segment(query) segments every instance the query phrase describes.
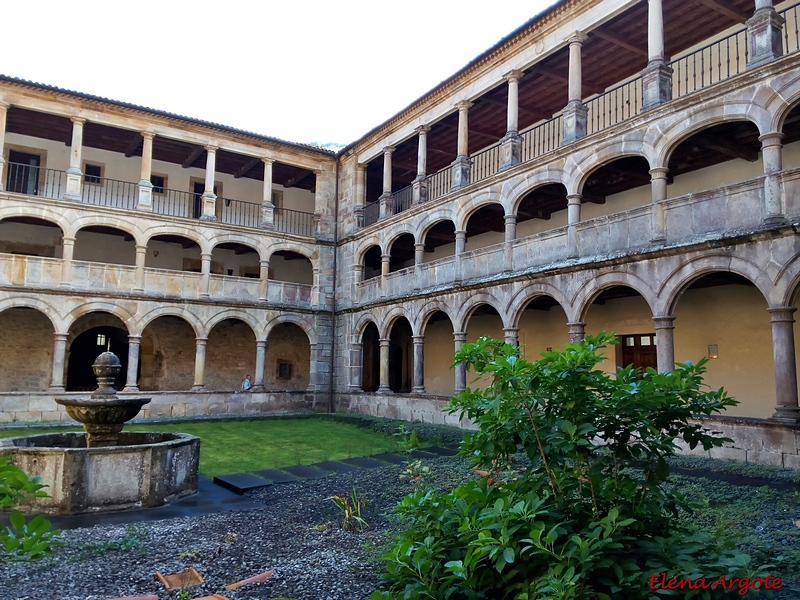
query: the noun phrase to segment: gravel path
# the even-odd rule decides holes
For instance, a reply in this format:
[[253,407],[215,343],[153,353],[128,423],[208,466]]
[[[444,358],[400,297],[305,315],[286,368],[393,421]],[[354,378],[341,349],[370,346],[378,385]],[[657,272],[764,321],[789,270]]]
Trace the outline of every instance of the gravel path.
[[[248,494],[254,500],[264,503],[264,508],[124,526],[105,526],[64,531],[61,538],[64,543],[51,557],[30,563],[0,563],[0,600],[103,600],[116,597],[155,594],[161,599],[181,597],[175,592],[167,593],[157,579],[155,573],[178,573],[192,566],[205,578],[205,584],[190,588],[190,599],[218,593],[230,599],[360,600],[368,596],[379,584],[381,564],[374,560],[398,526],[390,510],[411,488],[400,476],[403,466],[389,466],[321,479],[276,485]],[[348,492],[353,483],[370,503],[366,517],[370,529],[354,533],[343,531],[335,524],[340,512],[327,497]],[[425,460],[436,475],[433,484],[444,488],[469,475],[467,464],[457,457]],[[223,591],[225,585],[263,572],[273,568],[272,578],[231,591]]]

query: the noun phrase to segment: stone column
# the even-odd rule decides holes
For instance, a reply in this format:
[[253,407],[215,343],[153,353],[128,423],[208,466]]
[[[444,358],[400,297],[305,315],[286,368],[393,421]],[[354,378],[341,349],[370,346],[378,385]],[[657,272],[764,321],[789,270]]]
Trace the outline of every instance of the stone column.
[[136,245],[135,248],[136,253],[135,260],[135,278],[134,291],[142,291],[145,287],[145,270],[147,246],[145,245]]
[[366,165],[360,163],[356,165],[355,172],[355,206],[356,226],[360,228],[364,227],[364,211],[366,203]]
[[269,260],[262,260],[259,262],[260,268],[259,276],[260,280],[259,285],[259,301],[267,301],[268,299],[269,264]]
[[10,105],[7,102],[0,100],[0,191],[4,191],[5,187],[5,162],[4,155],[5,139],[7,115],[7,111]]
[[665,215],[663,202],[667,197],[668,167],[657,167],[650,170],[651,180],[651,241],[656,242],[662,242],[666,240],[665,227]]
[[138,377],[138,369],[140,354],[140,347],[141,335],[128,335],[128,363],[126,377],[126,383],[123,391],[128,392],[138,392],[139,390],[137,383]]
[[568,238],[568,257],[577,257],[579,253],[576,224],[580,223],[581,217],[581,212],[582,196],[578,194],[567,195],[568,205],[568,228],[567,232]]
[[267,344],[267,340],[256,340],[256,357],[253,386],[251,388],[251,392],[263,392],[265,388],[264,384],[265,376],[265,361]]
[[[462,360],[454,366],[455,376],[455,393],[466,389],[466,365]],[[466,343],[467,336],[466,332],[453,332],[455,352],[458,352],[463,344]]]
[[204,376],[206,349],[208,340],[209,339],[197,337],[196,340],[196,351],[195,364],[194,383],[192,387],[192,391],[205,391]]
[[261,222],[260,227],[264,229],[271,230],[275,230],[274,219],[275,207],[272,201],[273,171],[273,166],[274,160],[263,156],[262,161],[264,164],[264,174],[262,195],[261,218]]
[[581,341],[585,336],[585,322],[577,321],[568,323],[569,331],[570,342],[573,343]]
[[504,271],[513,271],[513,248],[512,243],[516,238],[517,215],[512,214],[504,215],[505,227],[504,252]]
[[507,131],[501,141],[501,162],[500,171],[521,163],[521,157],[522,139],[518,132],[518,83],[524,72],[517,70],[513,70],[503,76],[508,84],[507,119]]
[[468,101],[462,101],[457,104],[458,114],[458,131],[457,154],[455,161],[451,164],[452,174],[452,181],[451,190],[456,190],[469,184],[470,183],[471,161],[469,157],[468,144],[468,113],[469,109],[473,104]]
[[454,265],[454,273],[455,281],[457,282],[461,280],[461,256],[465,251],[467,231],[460,230],[455,232]]
[[649,61],[642,73],[642,110],[645,111],[660,105],[672,99],[672,78],[673,70],[666,64],[664,52],[662,0],[648,0],[648,49]]
[[569,70],[568,103],[562,112],[563,134],[561,145],[566,145],[586,136],[587,132],[587,120],[588,110],[582,101],[582,81],[581,50],[582,44],[588,37],[581,32],[576,32],[568,38],[569,47]]
[[64,377],[66,350],[66,345],[68,333],[54,333],[54,340],[50,391],[64,391]]
[[215,161],[217,146],[212,145],[205,146],[207,154],[205,177],[205,189],[202,198],[202,213],[199,220],[206,221],[216,221],[216,196],[214,192],[215,168]]
[[72,288],[72,267],[74,247],[75,237],[63,236],[62,239],[62,270],[60,287],[65,288]]
[[357,342],[350,345],[350,358],[349,362],[350,366],[350,380],[348,384],[348,387],[351,392],[361,391],[362,369],[363,344]]
[[73,124],[71,149],[70,158],[70,165],[67,171],[67,175],[66,190],[64,196],[65,199],[76,200],[81,200],[82,182],[81,157],[82,153],[82,148],[83,126],[86,120],[78,117],[72,117],[71,120]]
[[312,307],[319,307],[321,303],[322,299],[322,295],[320,292],[320,288],[319,279],[320,269],[315,266],[312,269],[312,282],[311,297],[310,302]]
[[379,338],[379,345],[380,360],[379,369],[379,387],[376,393],[383,394],[390,393],[391,389],[389,385],[389,358],[390,340],[386,338]]
[[357,264],[353,266],[352,295],[353,301],[358,302],[358,283],[362,282],[364,277],[364,264]]
[[418,134],[418,147],[417,174],[412,183],[412,203],[414,205],[426,202],[428,199],[428,182],[426,178],[427,160],[427,134],[430,129],[430,126],[421,126],[414,129]]
[[384,153],[383,176],[383,192],[379,199],[380,205],[380,218],[383,219],[394,215],[394,206],[392,192],[392,154],[395,148],[390,145],[382,149]]
[[800,408],[798,408],[798,394],[793,327],[794,321],[793,313],[797,310],[792,306],[783,306],[768,308],[772,329],[773,353],[777,406],[771,418],[786,424],[800,424]]
[[659,372],[664,373],[671,372],[675,368],[674,347],[674,316],[663,315],[654,317],[657,351],[657,368]]
[[201,252],[201,272],[200,297],[210,297],[210,277],[211,259],[212,255],[209,253]]
[[152,193],[153,185],[151,181],[152,169],[152,159],[153,141],[155,133],[147,131],[142,131],[141,135],[143,139],[143,144],[140,173],[139,190],[137,209],[147,212],[153,212],[153,204]]
[[420,278],[421,276],[420,271],[421,271],[420,267],[423,262],[424,258],[424,251],[425,243],[415,243],[414,270],[414,274],[413,289],[416,290],[420,289]]
[[750,53],[747,65],[747,69],[755,68],[783,56],[783,49],[782,28],[786,21],[774,10],[772,0],[755,0],[755,13],[746,23]]
[[504,342],[511,345],[515,346],[519,345],[518,337],[519,329],[518,327],[510,327],[506,328],[503,328],[504,336]]
[[759,137],[762,144],[762,157],[765,176],[764,183],[764,223],[780,222],[783,218],[785,213],[783,206],[782,190],[779,175],[782,170],[782,141],[783,134],[779,132],[770,132]]
[[425,394],[424,381],[424,336],[412,336],[413,348],[413,382],[412,393],[419,394]]
[[381,277],[385,277],[389,274],[390,266],[390,254],[381,254]]

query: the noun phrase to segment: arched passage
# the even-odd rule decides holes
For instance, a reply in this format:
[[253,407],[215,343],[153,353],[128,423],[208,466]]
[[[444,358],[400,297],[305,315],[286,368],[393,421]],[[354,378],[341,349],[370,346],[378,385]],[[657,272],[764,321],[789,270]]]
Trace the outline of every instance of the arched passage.
[[15,307],[0,312],[0,391],[43,391],[49,387],[53,358],[53,338],[54,328],[49,318],[37,309],[25,307]]
[[504,234],[505,230],[505,212],[503,208],[500,204],[493,203],[480,208],[470,215],[466,227],[466,250],[470,251],[491,245],[503,242],[505,238]]
[[567,225],[567,189],[562,183],[552,183],[538,187],[524,195],[519,202],[517,210],[517,239],[543,231]]
[[415,241],[414,236],[409,233],[404,233],[398,237],[392,242],[390,250],[389,272],[395,272],[408,267],[413,267],[415,255]]
[[188,390],[192,387],[195,364],[196,335],[189,323],[179,316],[165,315],[152,320],[143,330],[140,345],[140,373],[138,385],[141,391],[151,390],[155,391],[172,390],[170,391]]
[[541,352],[551,349],[559,349],[569,343],[566,314],[560,304],[550,296],[540,295],[529,300],[525,305],[519,316],[517,337],[518,343],[527,359],[531,361],[539,360]]
[[216,245],[212,251],[211,264],[211,273],[229,276],[246,277],[258,279],[260,275],[260,258],[257,250],[247,245],[236,242],[227,242]]
[[[472,312],[469,317],[465,327],[467,336],[466,337],[466,342],[474,342],[480,337],[485,336],[495,338],[500,340],[504,340],[503,322],[499,313],[493,306],[486,304],[479,304]],[[491,380],[490,374],[483,375],[480,380],[473,382],[474,378],[472,374],[467,374],[467,386],[474,388],[485,388],[490,384]]]
[[107,226],[88,226],[79,230],[75,236],[73,260],[123,265],[135,266],[135,242],[132,235],[120,229]]
[[449,220],[444,220],[436,223],[426,231],[423,238],[424,246],[423,262],[429,262],[443,257],[455,255],[455,224]]
[[77,319],[70,328],[67,343],[68,349],[66,391],[94,391],[97,387],[97,381],[91,366],[101,353],[109,350],[118,356],[122,367],[116,378],[115,387],[118,391],[124,388],[127,371],[128,357],[128,332],[123,322],[117,317],[108,313],[95,312],[84,315]]
[[454,373],[451,367],[453,362],[454,350],[453,324],[447,314],[440,310],[436,310],[427,320],[424,333],[424,386],[427,393],[436,395],[449,396],[454,393]]
[[364,329],[361,340],[362,346],[362,372],[361,389],[366,392],[372,392],[377,391],[380,383],[380,358],[379,335],[377,327],[374,323],[370,322]]
[[649,162],[642,156],[624,156],[616,159],[602,165],[588,175],[582,189],[582,201],[584,205],[581,212],[581,220],[611,214],[650,204],[652,199],[650,184],[651,179]]
[[0,221],[0,253],[57,258],[62,258],[62,251],[63,235],[60,227],[51,222],[33,217],[12,217]]
[[256,351],[255,334],[248,324],[236,318],[228,318],[217,323],[209,334],[206,348],[205,367],[205,387],[210,390],[238,390],[243,380],[249,373],[252,377],[254,370]]
[[389,388],[396,393],[410,393],[412,385],[414,368],[413,361],[412,328],[406,317],[399,317],[393,323],[389,337]]
[[270,258],[269,265],[269,279],[287,282],[309,285],[313,285],[313,267],[309,258],[297,252],[282,250],[273,253]]
[[364,281],[381,275],[381,266],[382,254],[380,246],[376,245],[372,245],[364,254],[363,259],[363,279]]
[[776,401],[770,316],[767,303],[760,291],[746,278],[735,273],[716,271],[699,276],[686,286],[678,299],[673,311],[675,317],[674,326],[675,361],[680,362],[689,360],[695,362],[704,357],[710,357],[704,382],[712,388],[724,387],[731,396],[739,400],[740,405],[727,410],[728,414],[768,418],[774,413]]
[[165,235],[153,236],[148,242],[145,263],[145,267],[200,273],[202,269],[201,256],[201,250],[198,243],[181,235]]
[[267,349],[265,361],[265,380],[264,385],[267,390],[304,390],[308,388],[310,381],[310,344],[306,332],[300,327],[293,323],[280,323],[270,330],[267,342]]

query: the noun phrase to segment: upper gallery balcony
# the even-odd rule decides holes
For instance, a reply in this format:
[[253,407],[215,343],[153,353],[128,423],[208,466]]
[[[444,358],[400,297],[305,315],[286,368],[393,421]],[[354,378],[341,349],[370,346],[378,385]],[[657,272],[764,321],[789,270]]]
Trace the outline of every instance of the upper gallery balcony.
[[632,2],[615,14],[581,15],[582,21],[597,20],[582,31],[549,33],[543,40],[534,19],[469,65],[453,78],[468,78],[472,67],[477,73],[483,63],[504,61],[503,76],[497,80],[498,68],[471,86],[484,91],[453,106],[434,105],[423,114],[409,108],[411,126],[397,131],[376,129],[375,137],[358,150],[356,226],[367,227],[419,204],[474,189],[471,185],[483,181],[519,164],[535,164],[547,161],[549,154],[584,137],[625,124],[643,112],[699,92],[800,49],[800,4],[784,2],[773,9],[770,0],[757,0],[755,13],[752,0],[689,2],[682,0],[653,0],[649,2]]
[[296,145],[227,129],[213,130],[210,125],[159,113],[148,114],[145,108],[137,111],[101,99],[63,92],[0,76],[0,171],[0,191],[54,199],[67,199],[82,203],[184,219],[200,219],[205,225],[216,223],[308,237],[320,237],[320,216],[331,211],[323,205],[330,191],[325,188],[334,160],[333,153],[313,146]]

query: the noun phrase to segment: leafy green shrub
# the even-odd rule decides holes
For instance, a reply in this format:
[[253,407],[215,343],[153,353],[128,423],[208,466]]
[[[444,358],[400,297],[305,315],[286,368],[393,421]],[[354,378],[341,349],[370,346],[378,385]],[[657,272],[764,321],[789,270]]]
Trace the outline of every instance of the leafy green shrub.
[[[51,531],[51,522],[42,515],[34,516],[28,523],[20,511],[14,507],[9,516],[10,526],[0,529],[0,547],[2,551],[0,558],[19,561],[36,559],[50,554],[53,546],[59,543],[55,538],[61,531]],[[0,457],[0,507],[5,509],[16,506],[21,502],[31,497],[47,497],[47,493],[43,491],[44,486],[38,483],[40,478],[30,478],[18,467],[9,463],[7,458]]]
[[[455,358],[493,380],[486,390],[465,390],[454,397],[448,410],[472,419],[480,429],[466,436],[461,450],[478,468],[497,469],[521,449],[530,464],[513,477],[491,485],[488,476],[459,486],[449,493],[427,490],[406,497],[397,508],[407,527],[386,556],[385,591],[372,597],[455,599],[485,598],[583,600],[743,597],[739,588],[663,589],[668,579],[730,583],[729,577],[751,577],[761,574],[749,566],[750,559],[726,540],[701,534],[676,517],[692,508],[681,496],[664,485],[670,471],[666,458],[676,453],[676,439],[707,449],[728,441],[688,421],[694,415],[712,415],[736,403],[722,391],[702,390],[704,362],[683,364],[669,374],[623,368],[614,377],[597,368],[602,359],[598,351],[615,339],[602,333],[568,346],[562,352],[547,352],[534,364],[523,359],[516,347],[486,338],[462,347]],[[771,593],[759,588],[760,598]]]

